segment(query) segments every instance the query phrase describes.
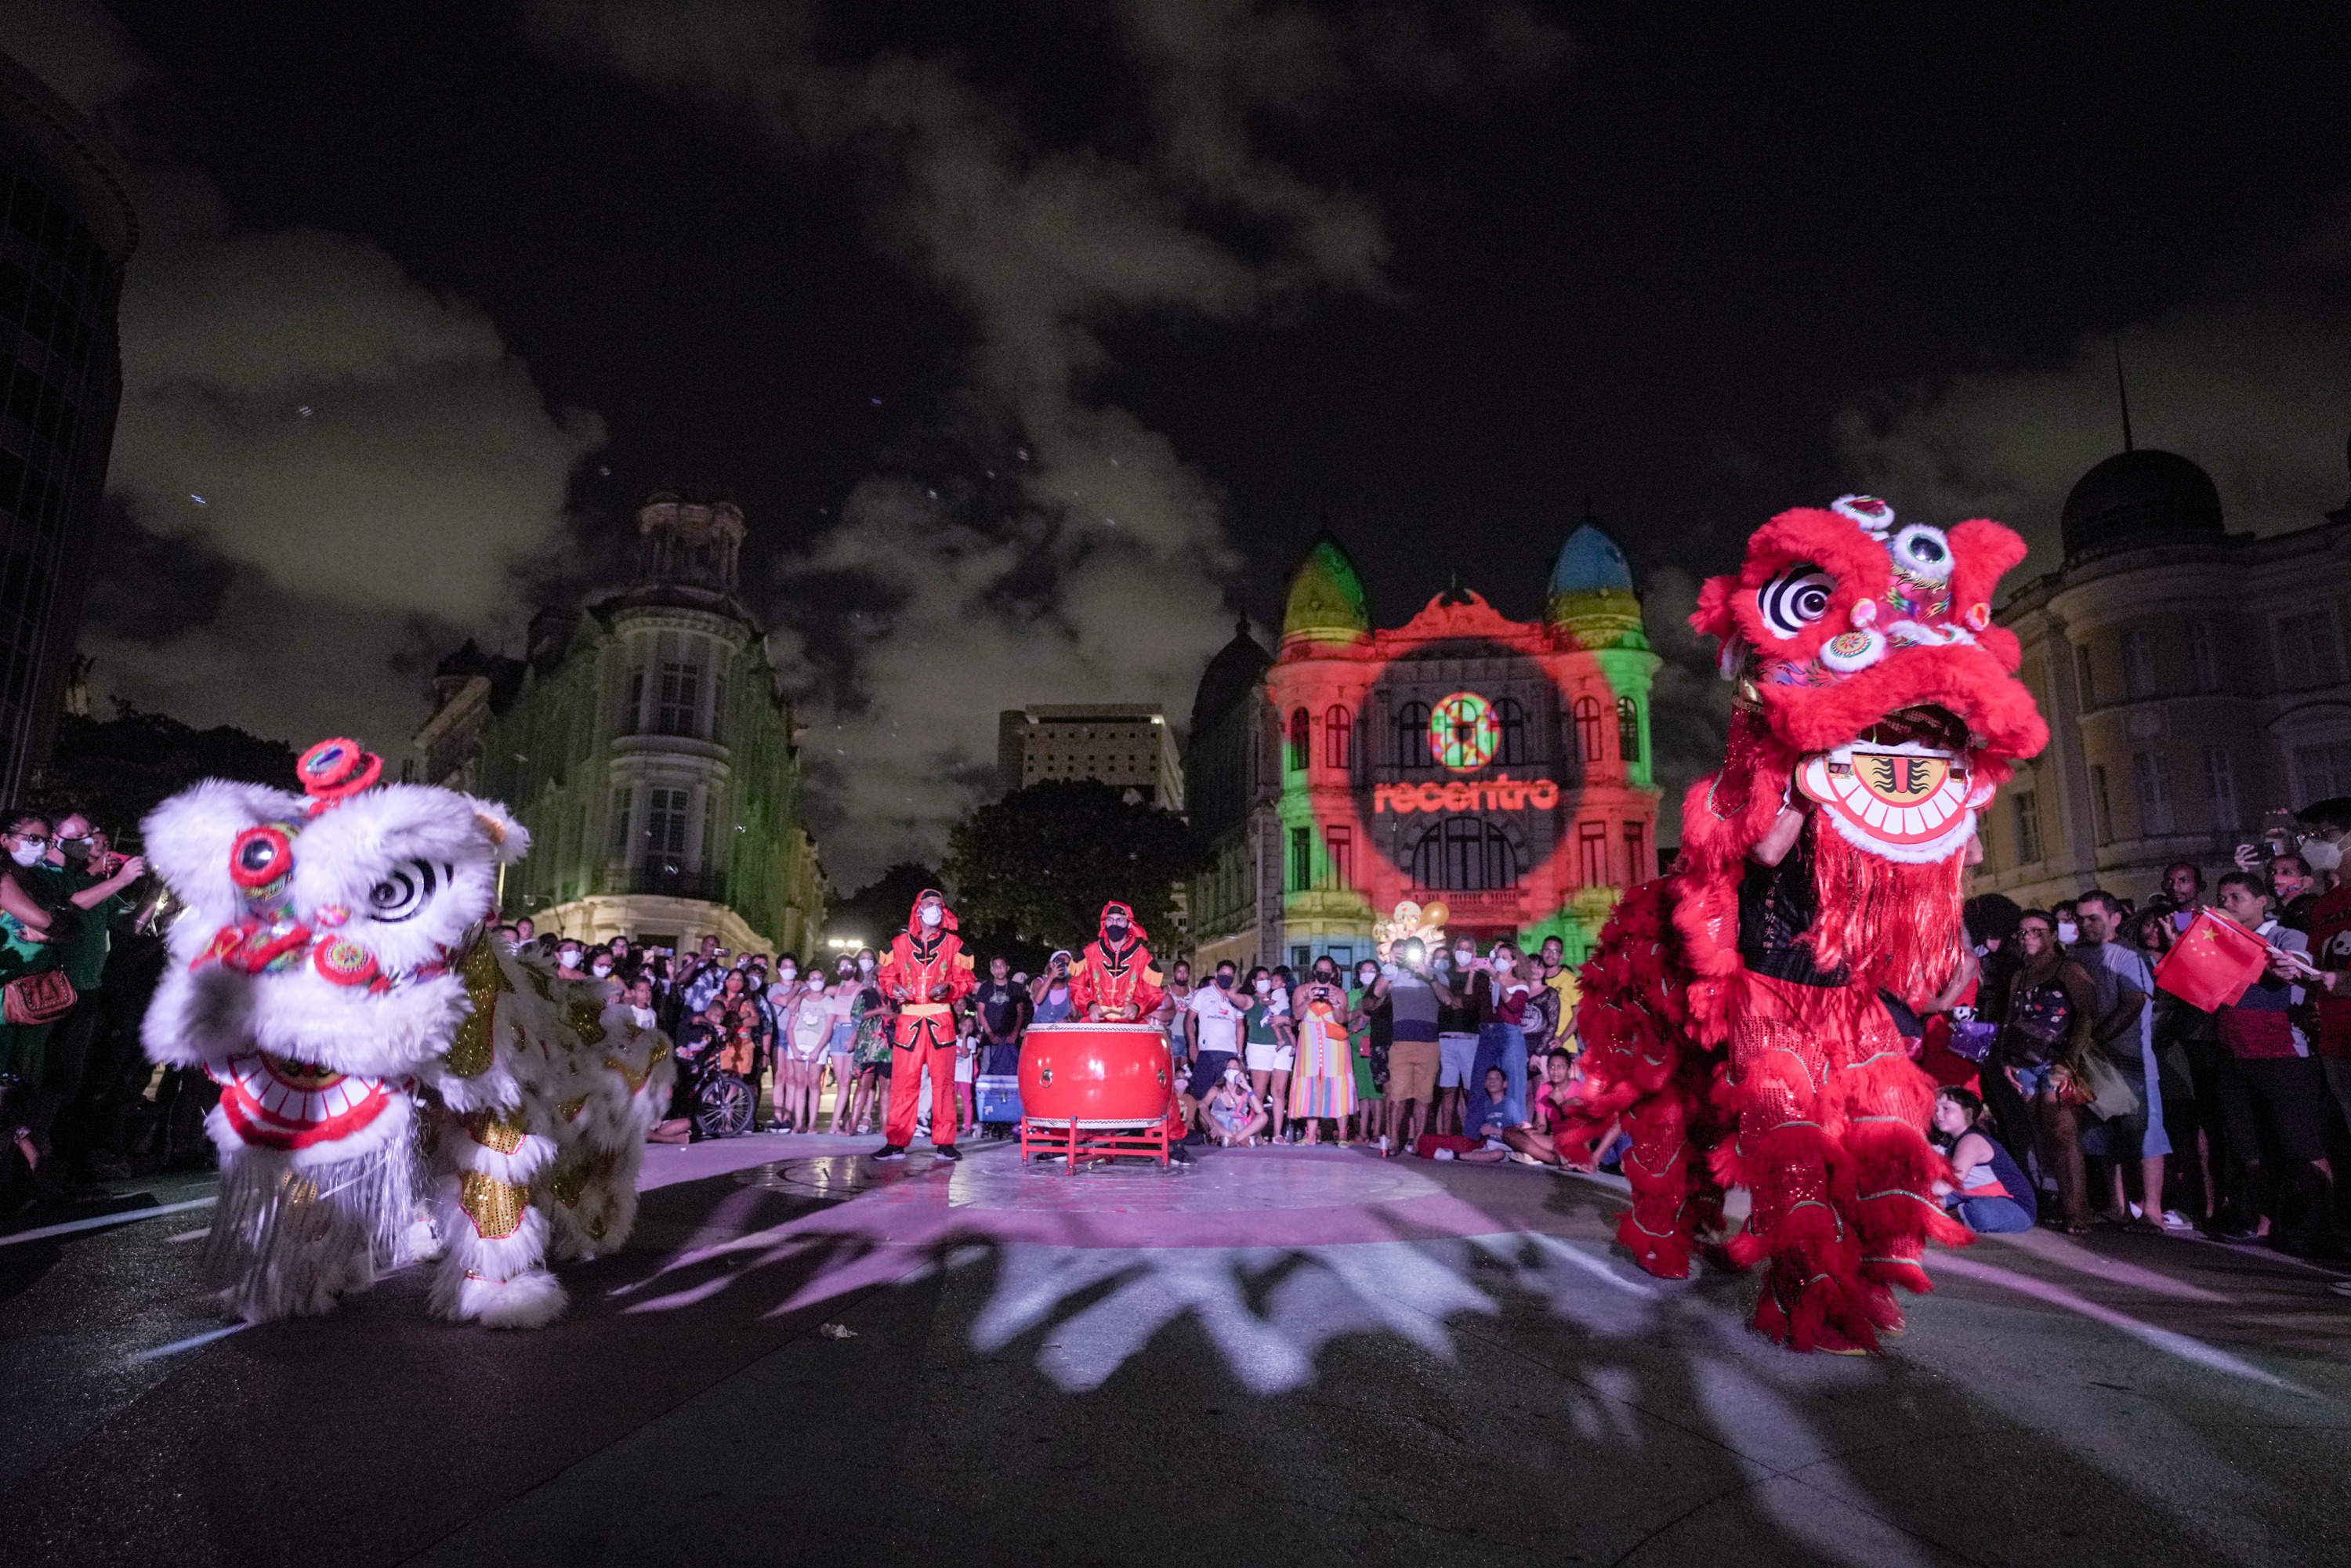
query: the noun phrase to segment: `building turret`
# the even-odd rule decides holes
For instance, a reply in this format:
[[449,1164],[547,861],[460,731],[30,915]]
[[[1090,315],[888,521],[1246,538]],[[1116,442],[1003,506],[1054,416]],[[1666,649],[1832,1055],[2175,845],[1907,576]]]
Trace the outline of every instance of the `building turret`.
[[1354,565],[1326,524],[1310,544],[1291,580],[1282,622],[1282,643],[1353,643],[1370,636],[1371,622],[1364,589]]
[[639,509],[635,517],[641,543],[637,584],[705,591],[730,599],[738,587],[738,554],[747,528],[742,512],[732,500],[697,487],[654,492]]
[[1619,543],[1586,506],[1585,516],[1569,536],[1558,554],[1548,587],[1545,621],[1555,634],[1563,633],[1586,649],[1623,648],[1646,651],[1649,649],[1630,565]]

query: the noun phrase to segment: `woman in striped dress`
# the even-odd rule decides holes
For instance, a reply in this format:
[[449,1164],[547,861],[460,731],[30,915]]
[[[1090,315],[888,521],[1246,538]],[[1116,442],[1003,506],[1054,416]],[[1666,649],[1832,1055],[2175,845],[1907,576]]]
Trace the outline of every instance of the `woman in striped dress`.
[[1296,1056],[1289,1082],[1288,1115],[1306,1122],[1306,1143],[1319,1144],[1322,1118],[1337,1120],[1336,1140],[1344,1145],[1347,1123],[1355,1106],[1353,1052],[1348,1028],[1349,1009],[1334,961],[1327,956],[1318,959],[1308,982],[1299,987],[1291,998],[1291,1017],[1296,1034]]

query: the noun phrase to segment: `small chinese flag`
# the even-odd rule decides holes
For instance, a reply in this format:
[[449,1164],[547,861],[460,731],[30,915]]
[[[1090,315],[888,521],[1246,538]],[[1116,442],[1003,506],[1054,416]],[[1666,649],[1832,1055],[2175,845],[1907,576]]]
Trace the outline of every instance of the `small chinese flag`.
[[2267,967],[2267,945],[2261,937],[2208,908],[2199,911],[2186,932],[2155,967],[2156,985],[2205,1012],[2235,1004]]

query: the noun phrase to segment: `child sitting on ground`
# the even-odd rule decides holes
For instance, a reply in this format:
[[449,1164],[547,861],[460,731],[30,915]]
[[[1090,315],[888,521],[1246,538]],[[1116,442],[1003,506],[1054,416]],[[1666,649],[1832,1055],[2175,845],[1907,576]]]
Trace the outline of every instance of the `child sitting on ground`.
[[1928,1134],[1930,1141],[1948,1153],[1955,1180],[1933,1182],[1933,1191],[1951,1213],[1974,1232],[1992,1234],[2029,1231],[2035,1226],[2038,1194],[2005,1149],[1981,1129],[1985,1115],[1983,1102],[1965,1087],[1945,1086],[1937,1094]]

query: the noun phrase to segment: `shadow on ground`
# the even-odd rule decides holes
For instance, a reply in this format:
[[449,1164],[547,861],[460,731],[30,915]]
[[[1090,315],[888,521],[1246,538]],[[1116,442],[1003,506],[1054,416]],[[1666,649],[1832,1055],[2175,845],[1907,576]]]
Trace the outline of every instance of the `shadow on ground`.
[[1744,1331],[1744,1281],[1651,1281],[1607,1243],[1620,1199],[1604,1186],[1515,1172],[1430,1170],[1456,1218],[1432,1225],[1426,1200],[1367,1205],[1380,1238],[1298,1244],[1150,1246],[1151,1216],[950,1203],[921,1159],[887,1178],[846,1162],[793,1161],[649,1192],[642,1228],[623,1254],[568,1271],[573,1316],[539,1335],[499,1335],[425,1319],[421,1276],[400,1275],[330,1318],[246,1331],[198,1351],[0,1500],[11,1563],[424,1563],[1448,1562],[1987,1563],[2327,1563],[2346,1560],[2346,1325],[2314,1274],[2201,1243],[2037,1237],[1949,1260],[1890,1355],[1868,1361],[1788,1355]]

